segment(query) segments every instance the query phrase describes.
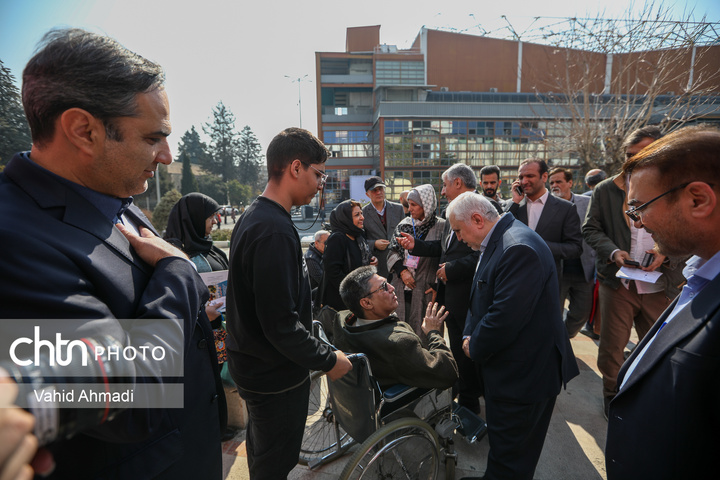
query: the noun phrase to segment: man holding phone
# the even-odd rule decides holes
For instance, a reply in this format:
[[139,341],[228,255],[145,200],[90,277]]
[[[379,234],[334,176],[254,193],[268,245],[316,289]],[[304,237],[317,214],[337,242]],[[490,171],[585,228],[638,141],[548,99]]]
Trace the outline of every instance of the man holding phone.
[[562,274],[562,260],[579,258],[582,253],[582,237],[580,231],[580,222],[575,205],[569,201],[550,195],[545,185],[548,178],[548,166],[544,160],[537,158],[528,158],[521,163],[518,172],[518,179],[511,185],[512,200],[507,202],[505,208],[523,223],[527,225],[545,240],[553,255],[557,272],[560,278]]
[[[667,259],[664,255],[656,254],[651,259],[647,254],[654,253],[655,242],[649,233],[629,222],[623,212],[628,208],[626,201],[627,179],[621,174],[600,182],[593,191],[582,233],[588,245],[597,252],[596,266],[599,283],[599,304],[602,321],[598,354],[598,367],[603,377],[603,391],[604,413],[607,420],[610,402],[617,392],[617,375],[625,359],[624,352],[634,324],[639,340],[643,338],[658,317],[677,294],[684,280],[682,275],[683,259]],[[649,126],[635,131],[628,136],[624,144],[628,160],[663,135],[658,127]],[[637,280],[622,280],[615,275],[622,267],[641,268],[646,271],[660,270],[663,274],[655,284]]]

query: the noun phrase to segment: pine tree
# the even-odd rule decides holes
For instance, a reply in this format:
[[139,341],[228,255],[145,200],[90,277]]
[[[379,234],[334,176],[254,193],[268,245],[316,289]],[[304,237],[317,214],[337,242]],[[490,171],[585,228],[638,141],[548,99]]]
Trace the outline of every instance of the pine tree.
[[0,165],[6,164],[15,153],[30,149],[32,144],[30,130],[22,106],[20,93],[15,84],[15,78],[0,59]]
[[249,126],[245,126],[240,134],[238,149],[239,164],[238,165],[238,178],[240,183],[250,186],[253,191],[259,188],[259,175],[263,157],[262,152],[262,148],[256,136]]
[[186,154],[189,158],[191,164],[200,165],[206,163],[208,154],[207,149],[207,145],[201,141],[200,137],[194,125],[193,125],[190,130],[186,131],[183,135],[179,144],[178,149],[179,155]]
[[198,184],[194,174],[192,173],[191,159],[187,152],[181,151],[179,160],[182,161],[182,168],[181,191],[183,196],[193,192],[198,192]]
[[213,119],[212,123],[207,123],[203,125],[203,129],[206,134],[210,136],[211,140],[208,150],[208,156],[202,166],[210,172],[221,176],[225,182],[237,178],[238,150],[238,145],[239,135],[235,128],[235,118],[231,111],[220,101],[217,106],[213,109]]

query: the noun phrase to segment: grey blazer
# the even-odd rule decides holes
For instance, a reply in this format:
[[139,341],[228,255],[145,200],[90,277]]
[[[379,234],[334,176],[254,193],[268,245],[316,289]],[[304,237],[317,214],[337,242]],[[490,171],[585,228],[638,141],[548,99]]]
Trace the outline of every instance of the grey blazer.
[[363,207],[364,225],[367,241],[371,248],[372,255],[376,256],[378,260],[377,270],[379,275],[387,278],[388,274],[387,263],[387,254],[388,250],[378,250],[374,248],[374,242],[379,239],[385,239],[390,240],[397,225],[405,216],[402,205],[398,203],[386,200],[386,221],[387,227],[383,226],[379,216],[371,202]]

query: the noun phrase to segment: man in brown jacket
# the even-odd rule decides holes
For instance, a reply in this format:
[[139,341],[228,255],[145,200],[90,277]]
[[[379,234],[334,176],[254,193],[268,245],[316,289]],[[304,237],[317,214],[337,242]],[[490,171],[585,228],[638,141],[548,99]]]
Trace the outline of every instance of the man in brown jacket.
[[339,328],[335,328],[334,340],[337,347],[347,352],[364,353],[368,356],[373,374],[382,389],[398,383],[424,388],[451,388],[458,378],[457,365],[440,332],[447,313],[435,303],[429,303],[421,328],[427,337],[427,348],[415,333],[412,327],[398,318],[394,313],[398,304],[394,287],[378,274],[373,266],[363,266],[349,273],[340,285],[340,294],[349,311],[341,311]]

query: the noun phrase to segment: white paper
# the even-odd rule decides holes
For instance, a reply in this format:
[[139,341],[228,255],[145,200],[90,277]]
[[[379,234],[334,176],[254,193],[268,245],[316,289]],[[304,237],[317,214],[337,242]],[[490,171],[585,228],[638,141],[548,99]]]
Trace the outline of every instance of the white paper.
[[661,275],[662,277],[662,273],[657,271],[645,271],[641,269],[637,268],[627,267],[621,267],[616,276],[619,278],[625,279],[642,281],[655,284]]

